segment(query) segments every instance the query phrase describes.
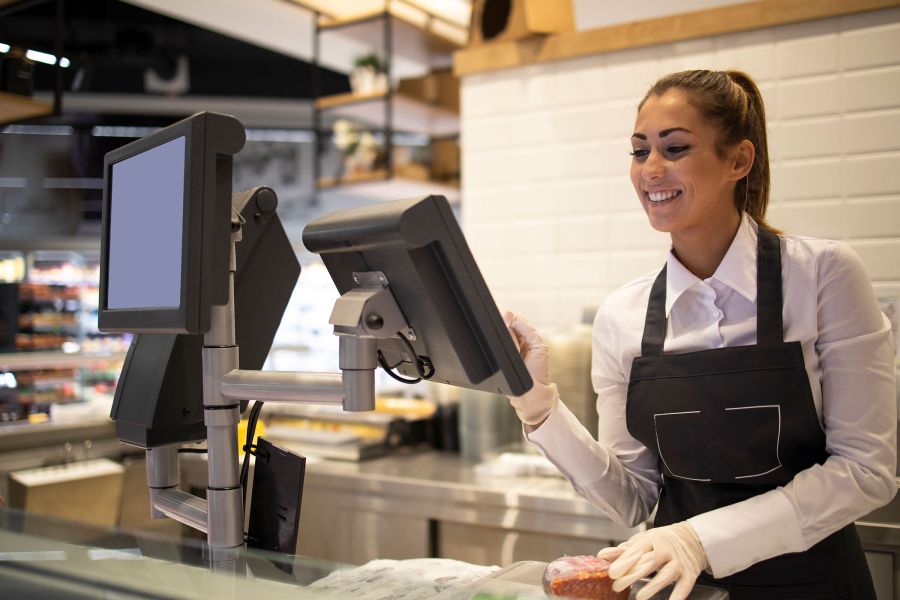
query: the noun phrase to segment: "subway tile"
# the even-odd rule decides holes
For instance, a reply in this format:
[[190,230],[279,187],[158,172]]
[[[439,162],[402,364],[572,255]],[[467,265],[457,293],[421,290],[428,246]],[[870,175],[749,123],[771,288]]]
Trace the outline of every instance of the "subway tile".
[[849,157],[844,164],[845,192],[846,196],[867,196],[900,194],[900,153],[885,153],[869,156]]
[[900,235],[900,194],[893,196],[852,198],[848,199],[844,225],[847,237],[861,238],[872,237],[895,237]]
[[801,118],[838,113],[840,109],[838,98],[838,77],[834,75],[824,76],[780,82],[776,89],[778,106],[777,113],[779,119],[796,118]]
[[893,7],[878,10],[859,12],[854,13],[843,16],[838,19],[838,27],[841,32],[851,32],[855,30],[862,29],[876,28],[887,23],[900,22],[900,7]]
[[900,150],[900,107],[891,110],[849,114],[841,122],[842,133],[841,137],[845,153],[852,154],[858,154]]
[[630,212],[616,214],[610,217],[609,225],[610,233],[610,246],[618,250],[625,249],[639,249],[652,250],[669,247],[671,243],[669,235],[655,230],[650,224],[646,215],[638,205]]
[[461,150],[463,156],[471,152],[501,148],[509,145],[510,135],[510,118],[505,115],[491,115],[484,117],[463,118],[461,124]]
[[546,290],[539,292],[515,290],[503,291],[502,298],[496,301],[498,306],[509,309],[522,314],[540,330],[566,324],[560,321],[561,317],[557,313],[556,306],[557,290]]
[[605,55],[596,55],[587,57],[573,59],[560,62],[557,67],[557,72],[555,96],[558,106],[575,104],[590,103],[607,97],[608,93],[607,87],[612,84],[607,73]]
[[574,324],[579,323],[591,325],[598,306],[612,290],[607,288],[586,288],[588,289],[562,290],[558,293],[556,300],[561,319],[560,325],[570,327]]
[[559,105],[559,99],[557,85],[557,70],[556,63],[540,63],[515,70],[511,87],[513,97],[509,99],[508,110],[520,109],[525,110],[547,108]]
[[608,102],[604,106],[610,122],[610,129],[609,134],[613,137],[622,137],[628,140],[633,132],[637,113],[637,108],[641,98],[628,99]]
[[839,117],[827,117],[784,122],[779,123],[769,129],[772,136],[771,145],[778,150],[774,153],[780,159],[803,158],[836,155],[840,155],[843,149],[842,138],[843,128]]
[[477,82],[466,79],[461,87],[461,113],[466,117],[471,117],[492,114],[504,114],[508,109],[508,101],[513,95],[508,78],[496,77]]
[[878,26],[844,31],[840,35],[839,49],[841,70],[850,70],[900,64],[900,23],[896,21]]
[[556,271],[557,284],[560,289],[567,289],[592,288],[608,285],[609,275],[609,252],[582,252],[574,253],[566,252],[558,256]]
[[614,177],[608,179],[606,196],[608,200],[606,204],[609,209],[614,211],[633,210],[640,207],[639,201],[636,194],[634,187],[626,170],[622,175]]
[[560,252],[582,252],[599,251],[608,248],[611,242],[610,237],[610,217],[597,211],[597,213],[576,215],[561,217],[558,222],[558,247]]
[[841,76],[840,85],[840,97],[842,109],[846,112],[895,108],[900,106],[900,67],[892,67],[846,73]]
[[842,163],[841,159],[810,159],[806,160],[784,161],[773,171],[772,194],[780,200],[828,198],[840,193],[843,187],[841,177]]
[[900,281],[879,281],[877,282],[873,282],[873,288],[877,298],[900,298]]
[[606,97],[612,99],[630,99],[637,102],[644,96],[649,88],[661,76],[656,47],[624,50],[607,54],[607,80],[609,84],[606,88]]
[[790,202],[784,202],[773,204],[767,212],[767,221],[775,227],[781,229],[790,235],[797,235],[831,239],[841,239],[847,236],[846,220],[848,209],[846,204],[840,198],[820,201]]
[[669,247],[658,250],[643,250],[627,251],[623,250],[611,252],[609,259],[609,276],[608,285],[617,288],[649,272],[659,271],[665,263]]
[[621,109],[600,104],[593,104],[585,106],[571,107],[554,111],[545,118],[548,125],[553,128],[559,141],[566,142],[585,140],[597,140],[612,137],[616,128],[616,122],[620,115]]
[[776,77],[774,32],[770,29],[764,29],[755,31],[719,36],[715,38],[716,51],[713,60],[713,68],[720,70],[734,69],[743,71],[749,74],[757,83],[772,80]]
[[781,39],[776,44],[776,72],[779,79],[784,79],[837,72],[838,64],[838,35],[834,24],[824,28],[817,22],[818,27],[813,28],[821,33],[813,35],[808,34],[812,32],[801,33],[795,36],[791,35]]
[[509,137],[507,142],[510,147],[518,147],[553,144],[560,140],[560,136],[551,119],[552,112],[547,110],[512,116],[509,120]]
[[685,70],[702,69],[709,69],[713,62],[716,48],[713,38],[701,38],[692,40],[681,41],[659,47],[659,74],[661,75]]
[[900,239],[859,240],[849,240],[850,245],[862,260],[870,277],[873,281],[884,280],[895,281],[900,280],[900,260],[896,260],[900,253]]

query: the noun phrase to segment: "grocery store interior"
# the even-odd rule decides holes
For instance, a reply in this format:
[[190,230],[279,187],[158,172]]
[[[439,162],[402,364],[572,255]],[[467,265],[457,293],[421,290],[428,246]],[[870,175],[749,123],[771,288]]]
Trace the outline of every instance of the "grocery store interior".
[[[213,510],[211,450],[204,437],[171,444],[177,517],[156,506],[149,433],[139,445],[124,424],[123,368],[154,333],[101,330],[101,284],[109,153],[202,111],[234,116],[247,135],[230,166],[234,209],[254,243],[252,224],[275,223],[288,251],[266,247],[269,273],[291,272],[297,283],[279,287],[263,278],[233,290],[238,303],[269,314],[272,330],[261,351],[237,322],[237,337],[249,340],[239,368],[278,372],[341,373],[345,353],[332,312],[341,296],[328,264],[305,244],[304,228],[336,211],[372,208],[402,199],[444,197],[496,306],[526,315],[545,335],[560,398],[588,431],[597,436],[597,397],[591,381],[592,325],[597,308],[614,289],[665,264],[671,238],[651,228],[629,180],[631,138],[638,104],[651,84],[664,74],[687,69],[740,69],[756,79],[765,101],[773,179],[768,222],[787,233],[845,241],[862,260],[883,313],[893,322],[897,357],[900,351],[900,0],[649,0],[639,3],[572,0],[0,0],[0,498],[0,582],[19,597],[229,597],[253,593],[275,598],[542,598],[543,566],[563,556],[592,555],[647,528],[620,524],[578,493],[556,466],[529,443],[505,394],[428,381],[405,386],[384,369],[374,369],[374,411],[346,412],[337,404],[266,402],[256,416],[244,409],[236,430],[241,465],[247,429],[303,458],[283,481],[297,491],[286,537],[275,548],[244,546],[223,560],[207,542],[214,526],[182,512]],[[900,499],[856,521],[879,600],[900,600]],[[167,371],[142,392],[163,407],[201,389],[199,335],[166,336]],[[148,423],[162,423],[161,409],[147,403],[133,410]],[[726,598],[714,589],[696,586],[690,598]],[[249,480],[263,481],[256,454]],[[177,363],[195,344],[197,360]]]

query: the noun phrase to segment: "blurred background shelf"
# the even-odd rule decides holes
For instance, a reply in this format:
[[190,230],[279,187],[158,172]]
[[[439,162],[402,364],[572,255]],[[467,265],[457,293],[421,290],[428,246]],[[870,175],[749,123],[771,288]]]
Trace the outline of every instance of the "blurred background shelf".
[[5,92],[0,92],[0,125],[26,120],[49,115],[53,113],[53,107],[52,103],[37,100],[16,94],[12,94]]
[[[391,98],[392,104],[392,128],[396,131],[425,134],[434,137],[457,135],[459,131],[459,114],[445,106],[429,103],[401,93],[394,93]],[[352,119],[373,128],[382,129],[386,126],[386,118],[385,101],[389,98],[387,93],[361,94],[349,93],[323,97],[316,99],[316,107],[340,117]]]
[[327,201],[329,193],[339,193],[343,195],[354,195],[363,196],[379,201],[385,201],[431,195],[444,195],[452,205],[458,205],[460,197],[460,189],[458,184],[405,177],[395,172],[394,177],[389,177],[386,169],[378,169],[369,172],[353,174],[339,178],[323,178],[319,180],[318,185],[321,197]]

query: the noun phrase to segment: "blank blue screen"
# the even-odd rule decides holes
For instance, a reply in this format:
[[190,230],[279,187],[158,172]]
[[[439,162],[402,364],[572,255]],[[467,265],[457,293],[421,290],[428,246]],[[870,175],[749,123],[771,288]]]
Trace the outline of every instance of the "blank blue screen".
[[110,197],[110,214],[107,281],[107,309],[178,308],[181,300],[183,215],[184,209],[185,154],[186,140],[183,136],[112,165]]

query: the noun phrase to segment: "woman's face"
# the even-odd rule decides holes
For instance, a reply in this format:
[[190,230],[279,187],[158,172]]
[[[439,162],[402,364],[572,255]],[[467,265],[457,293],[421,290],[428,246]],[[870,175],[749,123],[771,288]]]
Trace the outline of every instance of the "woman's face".
[[737,210],[733,203],[733,190],[741,170],[737,168],[735,152],[729,152],[724,159],[716,151],[717,131],[714,126],[704,121],[699,112],[688,101],[684,91],[671,89],[660,96],[649,96],[638,114],[632,139],[633,157],[631,168],[631,179],[644,210],[655,229],[676,236],[695,232],[700,234],[734,221]]

